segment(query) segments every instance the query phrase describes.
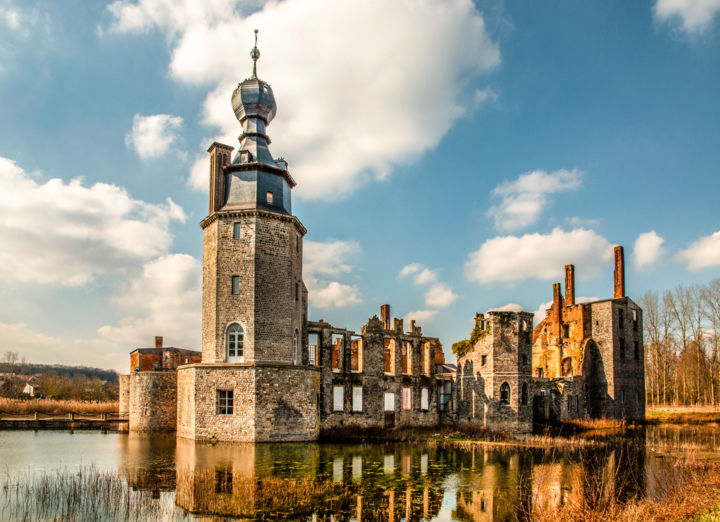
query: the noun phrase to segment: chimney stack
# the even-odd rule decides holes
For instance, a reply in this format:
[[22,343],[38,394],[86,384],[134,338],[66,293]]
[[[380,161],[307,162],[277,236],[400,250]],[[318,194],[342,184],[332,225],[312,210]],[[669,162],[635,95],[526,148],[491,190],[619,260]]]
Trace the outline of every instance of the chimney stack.
[[574,265],[570,264],[565,266],[565,306],[573,306],[575,303],[575,278]]
[[560,283],[553,283],[553,302],[552,306],[553,316],[554,322],[553,323],[552,332],[555,337],[560,337],[560,330],[562,319],[561,311],[562,305],[562,299],[561,294]]
[[624,250],[622,246],[615,246],[614,251],[614,298],[616,299],[625,297],[625,282],[624,259]]
[[163,336],[155,336],[155,348],[162,348],[163,346]]
[[383,328],[386,330],[390,330],[390,304],[384,304],[380,306],[381,316],[381,320],[383,324]]

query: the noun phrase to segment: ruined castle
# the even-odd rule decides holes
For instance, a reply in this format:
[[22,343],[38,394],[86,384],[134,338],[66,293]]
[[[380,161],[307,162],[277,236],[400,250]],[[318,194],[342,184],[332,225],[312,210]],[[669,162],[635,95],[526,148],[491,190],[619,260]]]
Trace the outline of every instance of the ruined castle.
[[503,430],[529,431],[534,421],[571,417],[604,416],[638,419],[644,417],[644,391],[641,309],[624,295],[624,282],[619,285],[622,250],[616,250],[616,290],[613,300],[579,304],[574,303],[574,274],[569,266],[564,300],[555,284],[553,306],[533,332],[533,314],[522,312],[495,312],[477,316],[473,346],[454,365],[445,363],[439,339],[425,336],[413,320],[407,330],[402,319],[391,319],[389,304],[368,320],[359,333],[308,319],[308,291],[302,279],[303,240],[306,230],[291,209],[291,190],[296,185],[284,160],[272,157],[266,130],[277,110],[271,86],[257,77],[258,46],[252,49],[253,73],[232,92],[232,108],[243,129],[235,157],[231,146],[213,142],[209,149],[209,214],[201,223],[203,237],[202,352],[162,347],[162,338],[156,338],[155,348],[140,348],[131,353],[130,374],[120,378],[120,413],[128,413],[130,431],[176,431],[179,437],[196,440],[229,441],[312,441],[323,435],[408,427],[431,427],[443,423]]

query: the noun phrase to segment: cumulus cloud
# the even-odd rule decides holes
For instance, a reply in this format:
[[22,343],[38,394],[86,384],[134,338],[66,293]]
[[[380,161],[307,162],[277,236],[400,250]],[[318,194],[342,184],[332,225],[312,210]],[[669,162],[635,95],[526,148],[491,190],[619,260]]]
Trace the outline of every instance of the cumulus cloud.
[[126,146],[134,149],[140,157],[144,159],[161,157],[166,153],[171,145],[177,138],[183,123],[182,117],[163,114],[144,116],[135,113],[131,130],[126,134],[125,139]]
[[650,231],[639,235],[634,244],[633,253],[633,264],[637,270],[648,267],[656,262],[662,254],[663,250],[662,245],[665,240],[654,231]]
[[702,237],[677,254],[677,259],[686,263],[687,269],[692,271],[696,271],[701,269],[720,265],[720,230],[710,235]]
[[358,243],[353,241],[329,241],[323,242],[305,240],[303,246],[304,261],[303,266],[303,279],[308,288],[310,304],[319,308],[344,307],[362,303],[361,292],[357,286],[330,279],[337,279],[352,272],[352,259],[360,255],[360,247]]
[[169,197],[164,204],[153,204],[133,199],[122,187],[101,183],[86,187],[79,178],[67,183],[59,179],[37,182],[11,160],[0,157],[0,241],[4,247],[0,251],[0,275],[7,281],[31,282],[45,284],[82,285],[93,279],[95,275],[127,271],[140,266],[146,261],[166,252],[172,240],[169,227],[173,220],[184,222],[186,214]]
[[119,342],[126,346],[148,346],[155,335],[164,335],[169,344],[186,348],[200,349],[201,295],[202,268],[200,262],[193,257],[185,254],[169,254],[150,261],[144,265],[141,274],[132,278],[125,293],[116,299],[116,303],[128,313],[117,325],[104,325],[97,331],[100,335],[114,342]]
[[398,275],[401,279],[412,275],[415,285],[420,286],[429,286],[424,296],[426,306],[445,307],[453,303],[459,296],[454,292],[450,286],[439,281],[437,274],[437,270],[432,270],[419,263],[412,263],[403,267]]
[[675,25],[684,32],[689,35],[699,35],[707,31],[711,26],[720,11],[720,0],[657,0],[653,10],[655,17],[658,21]]
[[548,195],[578,188],[581,182],[582,173],[574,169],[570,171],[562,169],[549,173],[542,170],[538,170],[523,174],[515,180],[502,183],[492,190],[493,196],[503,198],[501,202],[490,209],[488,213],[494,220],[495,228],[501,231],[508,231],[524,228],[535,223],[548,203]]
[[491,308],[490,311],[500,311],[519,312],[523,311],[523,307],[520,305],[516,303],[509,303],[499,307]]
[[490,283],[494,282],[511,283],[533,278],[544,280],[558,279],[562,277],[565,263],[574,263],[577,267],[579,276],[587,278],[598,274],[602,268],[612,259],[612,247],[608,241],[593,230],[579,229],[566,231],[558,227],[548,234],[532,233],[519,236],[510,235],[492,238],[485,241],[478,250],[470,253],[465,265],[466,278],[479,283]]
[[[478,95],[471,88],[472,80],[500,64],[500,49],[488,36],[482,16],[471,0],[430,0],[423,2],[292,0],[238,4],[229,0],[171,3],[167,0],[120,0],[108,5],[110,31],[132,33],[158,30],[164,33],[171,49],[170,76],[181,82],[209,89],[204,106],[203,121],[216,133],[213,138],[233,145],[241,129],[229,106],[230,94],[239,81],[250,75],[251,64],[248,53],[253,44],[253,28],[261,28],[259,75],[272,84],[279,107],[276,122],[269,127],[274,153],[288,158],[300,195],[309,199],[344,196],[368,180],[385,178],[395,166],[415,161],[422,153],[435,146],[458,118],[492,95],[490,90]],[[205,183],[194,182],[190,184],[204,190]]]
[[430,324],[434,320],[437,315],[438,311],[436,310],[419,310],[407,313],[403,318],[406,328],[409,328],[410,321],[414,320],[420,326],[424,326]]

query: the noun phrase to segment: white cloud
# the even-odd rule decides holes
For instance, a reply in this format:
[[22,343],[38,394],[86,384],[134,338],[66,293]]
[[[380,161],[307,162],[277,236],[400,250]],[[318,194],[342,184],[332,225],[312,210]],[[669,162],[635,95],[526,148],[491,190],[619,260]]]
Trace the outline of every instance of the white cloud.
[[502,311],[519,312],[523,311],[523,307],[520,305],[516,303],[509,303],[499,307],[491,308],[490,311]]
[[491,87],[487,87],[485,88],[476,90],[474,96],[474,101],[475,105],[479,107],[487,102],[492,101],[496,101],[499,96],[495,90]]
[[492,194],[502,198],[501,203],[491,208],[487,214],[494,218],[495,228],[502,231],[509,231],[526,227],[536,222],[542,211],[548,205],[548,195],[577,188],[580,186],[582,173],[574,169],[570,171],[563,169],[549,173],[541,170],[533,171],[519,176],[516,180],[502,183],[493,189]]
[[636,269],[640,270],[654,264],[662,254],[663,250],[662,245],[665,240],[654,231],[650,231],[639,235],[634,244],[633,253],[633,263]]
[[407,313],[403,318],[405,328],[409,330],[410,321],[415,320],[418,326],[424,326],[430,324],[434,320],[437,315],[438,311],[436,310],[419,310]]
[[688,246],[686,249],[678,253],[676,257],[680,261],[685,262],[688,270],[695,271],[705,268],[720,265],[720,230],[710,235],[702,237]]
[[131,130],[125,135],[125,144],[130,148],[134,148],[140,157],[144,159],[161,157],[167,152],[170,146],[178,137],[178,133],[184,123],[182,117],[165,114],[160,114],[145,116],[136,113],[133,118],[133,124]]
[[308,288],[310,305],[320,308],[341,307],[350,306],[362,302],[361,292],[357,286],[327,279],[332,278],[336,279],[352,271],[352,259],[360,254],[360,247],[357,242],[349,241],[332,241],[322,242],[305,240],[303,246],[304,261],[303,266],[303,279]]
[[169,229],[170,221],[185,221],[184,211],[168,198],[164,204],[153,204],[133,199],[122,187],[100,183],[86,188],[78,178],[67,183],[59,179],[51,179],[43,183],[34,180],[11,160],[0,157],[0,241],[3,246],[0,250],[0,276],[7,281],[33,282],[44,284],[83,285],[99,274],[126,272],[167,251],[172,239]]
[[548,234],[532,233],[521,236],[503,236],[486,240],[479,249],[469,254],[465,267],[467,279],[480,283],[489,283],[493,282],[512,283],[533,278],[544,280],[557,279],[563,277],[563,268],[565,264],[572,263],[578,266],[579,277],[588,278],[598,274],[601,268],[612,259],[612,247],[606,239],[592,230],[578,229],[567,232],[558,227]]
[[12,7],[4,7],[0,6],[0,19],[8,28],[12,30],[16,30],[20,28],[20,21],[21,17],[20,12],[16,9]]
[[443,307],[450,306],[459,296],[446,284],[439,282],[437,274],[437,270],[432,270],[419,263],[412,263],[402,267],[398,277],[403,278],[413,274],[414,285],[423,286],[430,285],[425,294],[425,302],[426,306]]
[[195,160],[191,166],[190,175],[187,181],[188,185],[195,190],[207,192],[209,191],[209,160],[207,155],[200,156],[196,156]]
[[655,18],[661,22],[675,24],[679,23],[679,28],[690,35],[699,35],[707,31],[710,27],[720,11],[720,0],[657,0],[653,10]]
[[163,335],[167,345],[200,350],[201,302],[202,265],[198,260],[186,254],[169,254],[153,260],[145,264],[141,274],[131,280],[127,292],[116,299],[117,304],[129,313],[116,325],[107,325],[99,328],[98,333],[109,340],[121,343],[126,347],[141,346],[150,346],[154,335]]
[[[238,12],[231,0],[217,0],[207,3],[186,1],[170,6],[169,0],[121,0],[108,6],[113,31],[135,33],[157,28],[165,34],[171,49],[170,74],[178,81],[210,89],[204,105],[204,122],[216,131],[215,139],[233,144],[241,129],[228,105],[233,88],[252,71],[248,53],[253,44],[253,28],[261,28],[259,46],[262,56],[258,66],[259,75],[272,84],[279,105],[277,122],[269,127],[274,153],[288,158],[301,197],[318,198],[345,196],[367,180],[385,178],[396,165],[415,162],[423,152],[437,145],[458,117],[476,106],[470,81],[500,64],[500,49],[488,36],[482,16],[471,0],[429,0],[422,2],[292,0],[245,4],[244,12]],[[204,182],[191,184],[204,189]]]

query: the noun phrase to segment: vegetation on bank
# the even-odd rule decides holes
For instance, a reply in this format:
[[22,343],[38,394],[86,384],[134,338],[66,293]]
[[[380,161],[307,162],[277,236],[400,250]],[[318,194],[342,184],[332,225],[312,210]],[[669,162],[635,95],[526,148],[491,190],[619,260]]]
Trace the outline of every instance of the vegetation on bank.
[[651,424],[716,424],[720,423],[720,408],[708,406],[706,407],[697,406],[695,407],[658,407],[648,408],[646,412],[646,423]]
[[0,397],[0,414],[19,415],[32,415],[36,412],[50,415],[67,414],[71,413],[80,414],[93,414],[112,413],[117,414],[119,410],[119,406],[117,401],[104,401],[100,402],[94,401],[65,400],[43,399],[29,399],[25,400]]

